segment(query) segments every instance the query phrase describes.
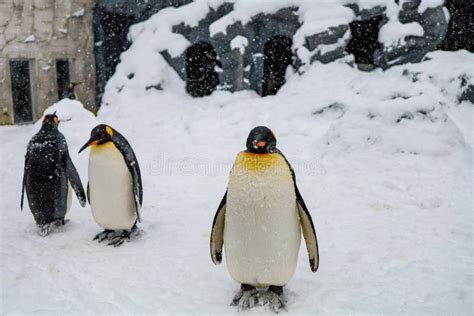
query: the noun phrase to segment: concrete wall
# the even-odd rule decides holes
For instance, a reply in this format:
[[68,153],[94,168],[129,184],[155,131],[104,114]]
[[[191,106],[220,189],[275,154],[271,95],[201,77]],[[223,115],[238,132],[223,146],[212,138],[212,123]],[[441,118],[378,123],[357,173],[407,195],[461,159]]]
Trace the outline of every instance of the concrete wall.
[[[95,111],[95,69],[93,49],[94,42],[92,26],[93,0],[0,0],[0,125],[14,123],[9,61],[11,59],[31,59],[30,71],[34,121],[40,118],[44,110],[58,100],[56,69],[56,59],[68,59],[70,63],[70,82],[83,82],[76,87],[75,91],[78,98],[88,109]],[[25,41],[30,35],[34,35],[34,41]]]

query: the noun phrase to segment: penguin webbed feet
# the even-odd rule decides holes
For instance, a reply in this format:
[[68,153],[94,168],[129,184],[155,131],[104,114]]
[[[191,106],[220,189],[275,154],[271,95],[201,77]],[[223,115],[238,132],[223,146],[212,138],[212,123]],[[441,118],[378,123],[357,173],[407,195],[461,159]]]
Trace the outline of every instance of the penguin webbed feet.
[[237,294],[234,297],[230,305],[233,306],[237,306],[239,310],[244,310],[252,308],[258,303],[259,293],[257,289],[254,286],[246,284],[241,284],[241,288]]
[[120,246],[126,241],[128,241],[133,237],[137,236],[139,234],[139,230],[137,226],[136,225],[130,230],[132,231],[124,230],[112,230],[106,229],[102,232],[96,235],[93,240],[98,240],[99,244],[100,243],[105,240],[110,241],[106,244],[109,246],[119,247]]
[[104,231],[96,235],[93,239],[94,240],[98,240],[99,243],[107,239],[110,239],[109,235],[111,235],[116,232],[112,230],[105,229]]
[[41,237],[45,237],[51,233],[51,232],[55,226],[55,222],[50,222],[52,223],[42,224],[37,224],[38,229],[38,233]]
[[125,230],[121,231],[117,231],[110,239],[109,237],[110,242],[106,245],[108,246],[120,247],[126,240],[130,240],[130,237],[131,233]]
[[57,219],[52,222],[44,224],[37,224],[38,229],[38,233],[41,237],[45,237],[47,236],[57,228],[64,225],[68,222],[69,222],[69,219],[59,218],[61,219]]
[[237,306],[239,311],[246,310],[252,308],[256,306],[266,306],[275,313],[278,313],[282,310],[288,311],[287,306],[287,301],[285,296],[283,292],[283,286],[270,286],[266,292],[265,290],[261,291],[257,290],[254,286],[246,284],[242,284],[240,289],[233,299],[230,305],[233,306]]
[[264,296],[262,296],[263,304],[264,305],[268,305],[268,306],[273,312],[278,313],[282,310],[288,311],[286,303],[288,303],[287,302],[286,298],[283,292],[283,287],[281,286],[270,286]]

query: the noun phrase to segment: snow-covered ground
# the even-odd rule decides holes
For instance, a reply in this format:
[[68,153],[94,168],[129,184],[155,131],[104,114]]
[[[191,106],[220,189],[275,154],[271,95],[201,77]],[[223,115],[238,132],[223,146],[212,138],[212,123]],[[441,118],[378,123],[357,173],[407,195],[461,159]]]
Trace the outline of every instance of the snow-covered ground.
[[[194,100],[183,92],[150,90],[142,93],[116,92],[107,94],[108,106],[103,106],[96,119],[73,101],[63,101],[47,111],[56,111],[62,120],[59,128],[66,136],[72,157],[86,185],[88,152],[78,155],[77,151],[88,138],[90,130],[98,122],[110,124],[128,138],[138,156],[144,183],[144,199],[140,237],[116,249],[91,240],[101,229],[94,223],[89,206],[82,210],[76,199],[69,214],[70,223],[44,239],[38,236],[29,208],[20,213],[19,206],[24,153],[28,140],[39,128],[38,124],[30,126],[5,126],[0,128],[1,158],[0,180],[1,288],[0,313],[128,313],[205,314],[238,312],[228,304],[239,287],[228,275],[225,265],[213,266],[209,253],[209,234],[214,213],[225,190],[229,170],[237,153],[244,148],[248,132],[256,125],[267,125],[276,133],[279,147],[295,168],[299,188],[313,217],[319,240],[321,262],[318,273],[311,273],[303,245],[295,275],[287,287],[289,313],[316,314],[407,314],[473,315],[473,200],[472,131],[474,108],[472,103],[456,101],[463,89],[462,83],[474,80],[473,54],[461,51],[456,53],[439,52],[430,54],[426,62],[364,73],[343,63],[311,66],[303,76],[292,75],[277,95],[262,98],[249,91],[234,93],[218,91],[208,97]],[[250,314],[267,313],[267,308],[252,309]]]

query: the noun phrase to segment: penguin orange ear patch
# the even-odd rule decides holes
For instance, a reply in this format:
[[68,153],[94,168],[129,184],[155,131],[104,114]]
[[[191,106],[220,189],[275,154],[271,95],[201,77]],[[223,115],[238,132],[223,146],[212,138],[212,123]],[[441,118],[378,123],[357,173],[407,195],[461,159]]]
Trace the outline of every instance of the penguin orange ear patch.
[[57,116],[54,116],[53,119],[55,125],[58,125],[59,124],[59,120]]
[[108,136],[111,136],[112,138],[113,132],[113,131],[111,127],[110,126],[106,126],[106,133],[110,135]]

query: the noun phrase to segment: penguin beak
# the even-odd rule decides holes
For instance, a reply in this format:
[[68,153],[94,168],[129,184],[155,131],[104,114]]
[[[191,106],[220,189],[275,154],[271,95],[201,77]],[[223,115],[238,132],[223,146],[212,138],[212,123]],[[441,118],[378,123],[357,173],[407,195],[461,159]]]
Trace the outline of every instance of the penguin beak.
[[260,141],[256,143],[257,148],[264,148],[266,145],[266,141]]
[[90,146],[99,143],[99,140],[90,139],[87,143],[82,146],[78,153],[80,153],[85,149]]

